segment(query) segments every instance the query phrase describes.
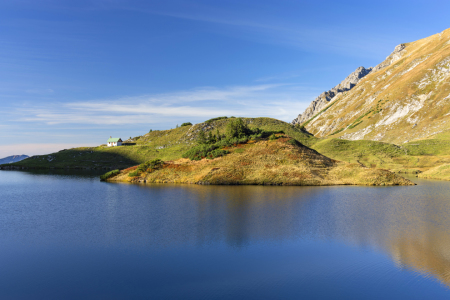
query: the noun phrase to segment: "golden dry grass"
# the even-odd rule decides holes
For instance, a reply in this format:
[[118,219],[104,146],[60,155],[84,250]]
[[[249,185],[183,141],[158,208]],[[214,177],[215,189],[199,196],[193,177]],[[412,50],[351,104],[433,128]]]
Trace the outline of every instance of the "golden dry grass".
[[[450,129],[450,28],[443,32],[418,41],[406,44],[405,52],[401,59],[387,67],[366,76],[351,90],[333,100],[331,107],[308,124],[306,129],[318,137],[342,137],[346,139],[369,139],[399,144],[408,141],[426,138],[440,132]],[[334,135],[331,134],[342,129],[342,131]]]
[[448,180],[450,180],[450,164],[444,164],[431,169],[418,175],[418,177],[428,179]]
[[222,157],[210,160],[191,161],[187,159],[180,159],[165,163],[163,168],[142,174],[138,177],[129,177],[127,172],[122,172],[111,180],[116,181],[166,183],[229,184],[262,185],[412,185],[412,182],[386,170],[361,167],[359,164],[351,164],[330,159],[305,146],[294,146],[287,142],[290,138],[286,137],[271,141],[262,141],[249,143],[227,149],[232,153]]

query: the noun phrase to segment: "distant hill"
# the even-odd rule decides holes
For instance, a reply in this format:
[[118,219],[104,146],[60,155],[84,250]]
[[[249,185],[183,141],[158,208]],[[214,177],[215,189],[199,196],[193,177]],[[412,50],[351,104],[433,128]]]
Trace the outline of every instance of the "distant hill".
[[379,141],[400,144],[416,140],[426,139],[450,132],[450,28],[440,33],[414,42],[398,45],[392,54],[384,61],[372,69],[359,68],[340,85],[318,97],[305,112],[295,119],[292,124],[301,124],[310,132],[319,138],[330,137],[351,140],[366,140]]
[[0,159],[0,164],[6,164],[11,163],[18,162],[27,158],[29,158],[29,156],[25,155],[12,155],[14,156],[10,156]]

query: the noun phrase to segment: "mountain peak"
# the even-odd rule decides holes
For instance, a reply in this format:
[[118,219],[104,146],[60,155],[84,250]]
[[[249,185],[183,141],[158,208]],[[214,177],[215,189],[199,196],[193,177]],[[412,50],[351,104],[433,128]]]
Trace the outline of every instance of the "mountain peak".
[[[398,45],[386,59],[366,74],[362,73],[364,80],[360,80],[360,76],[355,76],[354,85],[350,85],[346,93],[331,93],[341,84],[329,91],[315,99],[304,113],[294,120],[294,124],[305,124],[308,131],[319,137],[337,137],[353,140],[365,139],[388,142],[401,143],[412,140],[427,138],[450,129],[450,28],[439,34],[410,43]],[[355,75],[352,73],[346,80]]]

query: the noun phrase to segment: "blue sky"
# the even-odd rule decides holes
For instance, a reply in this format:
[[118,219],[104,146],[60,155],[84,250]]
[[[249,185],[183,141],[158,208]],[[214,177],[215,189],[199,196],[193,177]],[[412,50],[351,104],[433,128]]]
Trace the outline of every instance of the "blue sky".
[[291,122],[320,93],[336,85],[359,66],[374,66],[387,57],[396,45],[426,37],[449,28],[450,1],[296,1],[292,0],[226,1],[179,1],[124,1],[118,0],[78,1],[4,1],[0,0],[0,136],[0,157],[16,154],[34,155],[48,153],[69,147],[100,145],[110,136],[126,138],[143,134],[152,129],[169,129],[188,121],[195,123],[214,117],[225,115],[256,117],[265,116]]

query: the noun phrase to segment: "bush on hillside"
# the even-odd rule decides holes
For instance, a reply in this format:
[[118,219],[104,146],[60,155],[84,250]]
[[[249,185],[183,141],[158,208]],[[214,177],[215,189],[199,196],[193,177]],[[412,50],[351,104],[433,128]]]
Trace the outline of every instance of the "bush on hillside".
[[[197,139],[197,146],[195,146],[182,155],[183,158],[188,158],[191,160],[200,160],[203,158],[214,158],[228,154],[230,152],[222,148],[234,146],[245,143],[246,143],[250,140],[257,140],[270,137],[271,135],[276,138],[275,134],[284,133],[283,131],[265,131],[258,128],[251,130],[242,118],[236,118],[228,122],[226,130],[226,135],[221,135],[217,128],[215,135],[209,130],[208,135],[201,129],[198,134]],[[224,116],[219,118],[225,118]]]
[[243,118],[237,118],[235,119],[230,121],[227,125],[227,131],[226,129],[227,134],[226,134],[228,138],[242,138],[251,135],[252,133],[248,126],[242,119]]
[[197,139],[197,143],[201,145],[203,144],[207,144],[208,142],[205,132],[204,133],[203,129],[200,129]]
[[140,174],[141,173],[137,170],[134,171],[129,173],[128,176],[131,177],[139,176]]
[[211,151],[216,150],[219,146],[214,144],[212,145],[202,144],[192,148],[186,152],[181,156],[184,158],[188,158],[191,160],[199,160],[208,155]]
[[225,119],[228,119],[228,117],[224,116],[220,117],[218,117],[210,119],[204,122],[206,123],[210,123],[214,121]]
[[190,122],[184,122],[186,123],[182,123],[181,126],[181,127],[186,126],[192,126],[192,123]]
[[146,172],[149,170],[153,170],[158,169],[165,163],[160,159],[154,159],[152,160],[151,160],[139,165],[135,171],[129,173],[128,176],[131,177],[139,176],[142,172]]
[[206,158],[208,159],[212,159],[223,156],[229,153],[229,151],[220,149],[215,149],[207,154]]
[[100,180],[103,181],[105,181],[110,178],[120,173],[121,172],[117,169],[115,170],[113,170],[104,174],[100,176]]

